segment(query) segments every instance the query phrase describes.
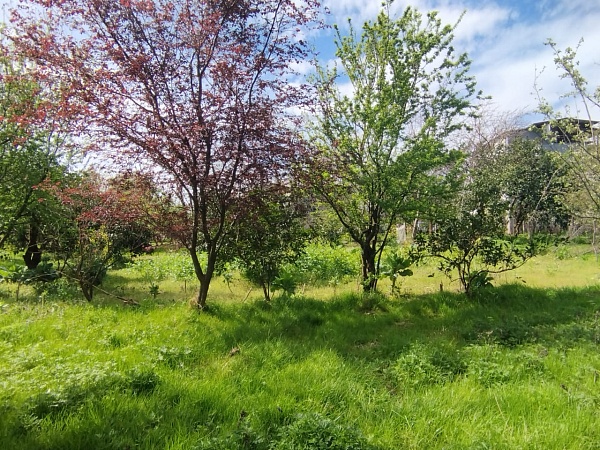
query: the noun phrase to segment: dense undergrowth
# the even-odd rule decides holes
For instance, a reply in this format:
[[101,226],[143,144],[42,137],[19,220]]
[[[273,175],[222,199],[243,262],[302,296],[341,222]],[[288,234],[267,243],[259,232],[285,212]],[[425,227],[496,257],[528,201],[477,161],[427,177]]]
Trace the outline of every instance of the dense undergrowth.
[[0,448],[13,449],[296,449],[559,448],[596,449],[600,440],[600,288],[544,289],[509,284],[482,293],[469,301],[462,294],[447,292],[393,298],[346,293],[324,300],[302,296],[277,298],[270,304],[257,300],[238,302],[214,302],[209,312],[197,313],[184,302],[147,302],[138,307],[46,301],[42,303],[3,302],[0,322]]

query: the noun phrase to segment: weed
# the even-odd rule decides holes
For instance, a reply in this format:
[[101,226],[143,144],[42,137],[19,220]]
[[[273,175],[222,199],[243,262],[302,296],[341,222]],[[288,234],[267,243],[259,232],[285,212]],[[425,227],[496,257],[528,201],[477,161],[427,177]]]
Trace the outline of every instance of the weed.
[[220,436],[202,439],[196,448],[198,450],[228,450],[232,449],[247,450],[269,450],[266,438],[254,429],[247,421],[242,418],[235,429],[223,437]]
[[128,371],[124,385],[131,390],[132,393],[136,395],[150,394],[155,390],[160,383],[161,379],[160,378],[153,369],[144,367],[140,368],[137,367]]
[[560,245],[560,246],[556,248],[555,253],[557,259],[562,261],[571,258],[572,256],[570,248],[566,245]]
[[120,348],[126,345],[126,339],[122,336],[118,334],[112,333],[110,335],[106,337],[103,341],[107,347],[114,349]]
[[405,388],[409,388],[449,382],[454,380],[456,376],[460,375],[466,372],[468,364],[464,361],[459,352],[451,348],[432,348],[418,343],[413,345],[398,359],[393,367],[393,372],[398,380],[398,384]]
[[372,448],[356,427],[342,424],[338,420],[334,420],[317,413],[309,413],[307,414],[300,414],[287,426],[282,428],[280,432],[280,440],[271,447],[274,450],[366,450]]
[[362,313],[372,314],[378,311],[385,312],[388,310],[386,305],[387,301],[386,297],[381,294],[376,292],[370,293],[365,293],[360,296],[360,299],[357,305],[357,310]]
[[300,279],[309,284],[328,284],[336,286],[356,276],[359,260],[356,249],[349,249],[342,246],[337,246],[321,245],[317,243],[311,243],[306,247],[304,252],[292,266],[286,266],[286,271],[296,273],[292,276],[296,279]]
[[189,347],[180,347],[176,346],[172,347],[162,346],[156,351],[158,352],[157,361],[173,369],[178,368],[180,369],[185,367],[195,360],[195,356],[193,350]]

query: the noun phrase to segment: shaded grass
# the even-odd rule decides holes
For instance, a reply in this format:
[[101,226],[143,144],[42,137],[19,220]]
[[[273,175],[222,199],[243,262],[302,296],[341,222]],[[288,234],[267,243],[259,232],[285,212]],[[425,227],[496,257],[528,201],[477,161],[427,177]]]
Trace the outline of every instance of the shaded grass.
[[507,448],[598,448],[600,423],[597,412],[600,405],[600,289],[594,287],[562,289],[538,289],[519,284],[492,289],[471,300],[452,292],[416,295],[398,299],[345,293],[324,301],[309,297],[277,298],[270,305],[254,299],[246,302],[214,301],[210,312],[199,314],[181,302],[147,302],[135,310],[112,304],[12,303],[3,305],[0,325],[0,448],[22,449],[129,448],[191,449],[196,448],[379,448]]

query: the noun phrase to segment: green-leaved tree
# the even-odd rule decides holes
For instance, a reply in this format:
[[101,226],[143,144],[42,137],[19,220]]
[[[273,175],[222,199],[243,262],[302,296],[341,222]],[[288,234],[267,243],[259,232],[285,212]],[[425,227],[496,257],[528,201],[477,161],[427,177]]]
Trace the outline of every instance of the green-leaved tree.
[[[337,27],[336,47],[341,69],[319,69],[316,78],[319,96],[319,113],[312,131],[312,141],[317,150],[310,173],[316,190],[320,197],[334,212],[346,231],[361,250],[363,287],[366,292],[376,289],[382,252],[397,222],[420,210],[424,211],[432,198],[439,200],[447,189],[447,175],[462,155],[445,144],[452,133],[461,128],[461,117],[474,112],[473,101],[478,95],[473,77],[468,73],[470,62],[466,54],[456,54],[452,45],[454,26],[442,24],[435,11],[424,16],[409,6],[397,20],[389,16],[390,2],[386,2],[382,11],[374,22],[366,22],[359,37],[350,23],[350,33],[344,36]],[[341,84],[350,83],[351,93],[344,95]]]
[[8,243],[25,250],[23,257],[28,269],[35,269],[41,260],[42,250],[41,241],[44,227],[53,220],[50,199],[35,188],[47,179],[60,180],[65,176],[66,166],[61,163],[64,149],[57,133],[46,131],[44,118],[40,117],[39,104],[44,101],[39,85],[30,79],[23,63],[12,60],[5,56],[0,57],[0,248]]

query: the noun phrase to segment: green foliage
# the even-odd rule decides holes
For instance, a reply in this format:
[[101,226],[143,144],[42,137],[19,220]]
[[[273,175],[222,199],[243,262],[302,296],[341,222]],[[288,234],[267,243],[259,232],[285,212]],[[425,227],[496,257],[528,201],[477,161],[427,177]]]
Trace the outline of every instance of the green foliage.
[[[471,101],[477,96],[474,79],[468,73],[470,62],[465,54],[455,55],[453,44],[453,26],[443,26],[435,11],[424,16],[409,6],[398,19],[390,18],[390,2],[386,2],[376,21],[364,23],[360,37],[351,25],[349,34],[344,36],[337,30],[336,53],[342,69],[319,69],[316,79],[320,112],[313,128],[311,137],[319,152],[311,169],[313,184],[323,202],[334,211],[344,229],[361,250],[363,287],[367,291],[376,289],[380,256],[388,242],[390,232],[399,220],[429,209],[430,205],[445,198],[454,179],[454,167],[463,155],[446,147],[447,138],[461,126],[458,118],[472,111]],[[353,96],[344,95],[336,84],[337,79],[350,81]]]
[[492,287],[493,285],[491,282],[493,281],[493,277],[490,276],[488,270],[480,270],[480,271],[473,273],[470,280],[471,289],[475,290],[479,290],[485,288]]
[[[127,261],[127,256],[132,249],[131,236],[135,229],[146,228],[140,223],[145,214],[138,203],[142,201],[143,193],[127,187],[123,181],[105,180],[98,173],[86,172],[70,179],[68,183],[45,183],[42,188],[46,194],[54,198],[59,205],[57,215],[61,217],[56,227],[45,235],[51,243],[50,247],[54,257],[61,266],[61,271],[66,277],[79,285],[84,296],[88,301],[92,301],[95,287],[100,286],[109,268],[122,267]],[[156,286],[152,292],[157,293]]]
[[369,292],[367,293],[363,293],[360,297],[357,305],[356,306],[356,310],[363,313],[369,314],[373,314],[382,311],[384,312],[388,310],[386,306],[387,303],[386,298],[384,295],[378,292]]
[[289,273],[294,273],[296,279],[304,283],[318,285],[329,284],[335,286],[356,276],[359,260],[356,249],[352,249],[341,245],[328,245],[317,241],[307,244],[293,265],[286,266],[285,270]]
[[81,299],[81,293],[77,286],[73,282],[66,277],[61,277],[50,283],[43,283],[42,285],[36,286],[36,290],[39,294],[39,298],[50,301],[75,301]]
[[[159,283],[165,279],[169,274],[170,268],[165,266],[164,263],[160,265],[153,259],[146,258],[144,259],[136,259],[131,266],[134,270],[141,274],[142,278],[148,287],[148,291],[154,300],[159,292]],[[180,275],[180,271],[176,269],[176,275]]]
[[[131,265],[134,270],[139,273],[146,282],[154,281],[159,282],[167,278],[174,279],[178,281],[191,281],[196,279],[193,265],[188,253],[183,250],[176,250],[178,251],[160,252],[160,258],[148,257],[140,257],[135,259]],[[200,254],[199,259],[200,263],[204,266],[206,265],[206,255]]]
[[96,397],[100,397],[123,385],[124,381],[121,375],[98,364],[93,364],[88,369],[65,367],[59,386],[41,391],[28,397],[22,405],[23,412],[32,417],[42,420],[50,416],[57,416],[71,412],[75,412],[87,402]]
[[493,182],[498,167],[492,164],[488,165],[483,164],[470,169],[462,189],[448,206],[443,216],[435,220],[432,233],[419,232],[415,240],[416,248],[422,255],[435,257],[440,261],[439,270],[452,279],[455,274],[466,294],[471,295],[478,289],[491,286],[491,275],[516,269],[536,254],[546,241],[546,236],[537,237],[512,236],[506,235],[505,224],[505,216],[508,205],[500,183]]
[[[546,232],[557,232],[566,229],[570,216],[561,202],[568,188],[564,178],[565,166],[556,152],[546,147],[548,143],[529,134],[522,138],[523,131],[517,129],[515,124],[502,123],[503,119],[483,110],[483,114],[475,122],[474,136],[468,135],[465,140],[470,152],[467,163],[465,176],[469,180],[481,179],[490,186],[486,188],[495,191],[502,203],[508,223],[507,228],[510,234]],[[491,131],[486,131],[486,127],[497,127]]]
[[161,379],[155,372],[155,371],[149,368],[140,368],[136,367],[128,372],[124,381],[124,385],[131,389],[131,392],[136,395],[146,395],[152,393],[160,383]]
[[399,288],[397,284],[399,277],[405,277],[412,276],[413,272],[410,268],[418,259],[418,255],[414,252],[409,250],[407,251],[403,249],[397,249],[393,251],[386,253],[383,260],[382,276],[390,278],[391,282],[391,294],[395,295],[399,294]]
[[275,450],[364,450],[373,448],[367,444],[366,439],[358,432],[356,428],[338,423],[336,421],[316,413],[298,415],[293,422],[280,430],[281,439],[271,448]]
[[[36,109],[47,100],[42,95],[40,87],[29,75],[24,63],[10,60],[3,56],[0,60],[0,132],[0,248],[9,243],[20,249],[29,249],[35,253],[39,253],[44,228],[58,227],[55,214],[56,202],[37,187],[46,180],[61,181],[68,176],[65,164],[66,152],[64,140],[53,133],[40,124],[36,117]],[[31,269],[35,269],[37,262],[35,258],[29,264]]]
[[194,447],[195,450],[228,450],[232,449],[249,450],[268,450],[266,439],[245,420],[240,420],[238,427],[224,437],[214,437],[206,439],[202,439],[197,447]]
[[368,444],[366,439],[353,427],[341,425],[336,421],[317,413],[297,414],[291,419],[290,423],[277,429],[277,434],[270,439],[254,428],[247,419],[241,418],[237,427],[225,437],[202,440],[198,449],[211,450],[228,450],[233,448],[240,449],[262,450],[374,450],[374,447]]
[[46,259],[41,262],[35,269],[28,269],[27,267],[14,265],[9,268],[0,268],[0,281],[4,281],[21,284],[26,284],[45,283],[53,281],[57,279],[59,275],[51,262]]
[[272,287],[273,291],[281,290],[285,296],[290,296],[294,295],[298,286],[299,281],[296,277],[295,274],[290,271],[286,271],[284,266],[283,270],[279,274],[272,282]]
[[507,199],[507,204],[509,215],[514,222],[514,229],[517,233],[525,228],[531,234],[542,231],[564,230],[568,226],[569,215],[561,201],[567,191],[567,184],[565,180],[566,169],[559,156],[554,152],[544,149],[539,141],[530,140],[516,140],[511,142],[495,161],[486,161],[497,166],[494,182],[501,183],[502,193]]
[[61,274],[54,268],[53,263],[48,260],[48,258],[44,258],[34,269],[30,269],[25,266],[13,264],[7,267],[0,267],[0,282],[16,284],[17,288],[15,294],[18,301],[20,294],[20,289],[22,285],[32,285],[40,298],[44,296],[55,282],[59,279]]
[[[278,286],[287,277],[281,277],[283,266],[294,262],[300,254],[308,235],[303,222],[307,212],[302,198],[298,197],[300,191],[289,192],[285,189],[272,186],[270,190],[262,190],[252,193],[247,200],[251,208],[248,212],[236,225],[236,240],[230,244],[235,247],[229,250],[234,256],[244,278],[262,288],[265,300],[270,302],[272,285],[279,278]],[[292,292],[293,286],[288,282],[292,279],[288,277],[287,289]]]
[[454,349],[441,347],[433,349],[429,346],[417,343],[411,346],[395,363],[392,369],[394,375],[400,387],[406,389],[424,387],[433,384],[441,384],[454,381],[456,377],[465,373],[467,369],[467,363],[462,355]]
[[500,235],[490,236],[485,235],[485,229],[477,227],[481,224],[468,213],[457,218],[445,220],[438,223],[435,231],[431,234],[420,233],[414,242],[424,255],[439,258],[439,270],[451,279],[456,275],[465,293],[470,296],[479,289],[492,286],[493,274],[514,270],[522,265],[539,251],[539,246],[535,239],[525,239],[521,237],[505,236]]
[[561,103],[566,105],[563,111],[555,109],[552,105],[554,101],[541,97],[542,87],[536,86],[539,102],[538,109],[548,121],[549,129],[542,132],[543,137],[562,152],[557,155],[564,165],[566,173],[564,179],[569,188],[562,198],[563,204],[568,211],[585,224],[600,218],[600,135],[596,125],[600,111],[600,87],[589,86],[588,79],[579,66],[578,51],[583,39],[574,47],[561,48],[550,38],[546,43],[552,50],[556,69],[559,77],[568,80],[572,89],[561,96]]

